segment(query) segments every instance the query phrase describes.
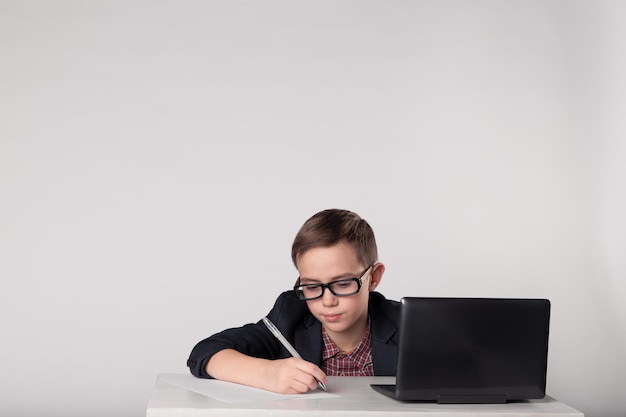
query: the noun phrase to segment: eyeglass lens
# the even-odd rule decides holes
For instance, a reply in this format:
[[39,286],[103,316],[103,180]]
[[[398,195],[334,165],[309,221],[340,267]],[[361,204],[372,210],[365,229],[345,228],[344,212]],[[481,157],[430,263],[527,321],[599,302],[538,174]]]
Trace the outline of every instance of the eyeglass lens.
[[328,284],[324,284],[305,286],[300,286],[299,289],[306,300],[307,299],[322,297],[325,286],[336,296],[345,296],[355,294],[360,288],[357,277],[353,279],[336,281]]

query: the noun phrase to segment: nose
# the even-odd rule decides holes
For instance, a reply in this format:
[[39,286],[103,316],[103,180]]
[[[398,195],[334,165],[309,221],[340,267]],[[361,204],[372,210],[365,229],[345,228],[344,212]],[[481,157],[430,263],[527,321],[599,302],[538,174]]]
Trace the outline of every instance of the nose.
[[325,288],[324,292],[322,296],[322,304],[326,307],[328,307],[336,305],[338,301],[336,296],[331,292],[329,288]]

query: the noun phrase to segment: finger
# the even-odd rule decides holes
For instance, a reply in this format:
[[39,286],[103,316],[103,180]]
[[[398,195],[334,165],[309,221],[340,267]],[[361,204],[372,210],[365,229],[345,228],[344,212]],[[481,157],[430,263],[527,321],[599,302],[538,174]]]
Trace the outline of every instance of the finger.
[[313,374],[317,381],[315,382],[319,381],[323,383],[323,384],[327,384],[328,382],[328,378],[326,374],[320,369],[316,367],[317,368]]
[[315,376],[310,373],[306,370],[302,370],[297,376],[297,379],[299,382],[307,387],[307,390],[316,390],[318,387],[318,381]]
[[318,384],[317,380],[310,375],[309,374],[305,383],[304,381],[304,383],[306,387],[306,391],[314,391],[318,388]]
[[293,379],[291,385],[290,383],[290,388],[296,392],[294,393],[305,393],[310,390],[315,388],[311,388],[311,384],[306,382],[306,380],[311,378],[311,376],[309,375],[299,375],[299,377],[295,379]]
[[311,375],[316,379],[315,383],[317,387],[317,380],[323,383],[327,383],[328,379],[326,375],[319,367],[312,363],[305,361],[300,368],[303,371]]

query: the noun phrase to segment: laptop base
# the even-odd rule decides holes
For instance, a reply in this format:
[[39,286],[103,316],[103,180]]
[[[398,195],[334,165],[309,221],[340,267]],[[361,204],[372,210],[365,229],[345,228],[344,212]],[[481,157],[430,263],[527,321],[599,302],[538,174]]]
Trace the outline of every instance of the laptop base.
[[[508,397],[503,394],[491,394],[469,395],[445,394],[438,394],[436,398],[430,399],[427,398],[419,400],[403,400],[408,401],[435,402],[439,404],[502,404],[507,403]],[[370,384],[372,389],[389,397],[400,401],[401,399],[396,398],[396,384]]]
[[394,384],[370,384],[371,388],[378,392],[395,399],[396,391],[396,385]]
[[437,396],[437,403],[442,404],[503,404],[507,403],[507,396],[505,395],[492,394],[478,395],[450,395],[442,394]]

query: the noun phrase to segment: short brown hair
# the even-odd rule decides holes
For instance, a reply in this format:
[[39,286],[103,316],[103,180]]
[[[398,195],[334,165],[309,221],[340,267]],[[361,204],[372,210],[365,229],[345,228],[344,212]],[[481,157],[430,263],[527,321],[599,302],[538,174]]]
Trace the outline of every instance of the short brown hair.
[[297,268],[297,259],[309,249],[320,247],[327,247],[345,241],[355,249],[358,260],[367,267],[375,263],[378,258],[376,241],[373,231],[369,224],[357,214],[347,210],[335,209],[328,209],[317,213],[307,220],[296,235],[292,247],[292,261]]

